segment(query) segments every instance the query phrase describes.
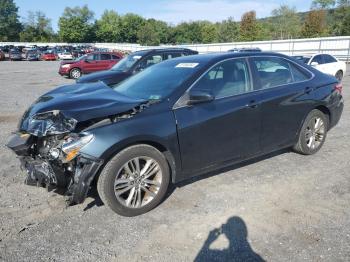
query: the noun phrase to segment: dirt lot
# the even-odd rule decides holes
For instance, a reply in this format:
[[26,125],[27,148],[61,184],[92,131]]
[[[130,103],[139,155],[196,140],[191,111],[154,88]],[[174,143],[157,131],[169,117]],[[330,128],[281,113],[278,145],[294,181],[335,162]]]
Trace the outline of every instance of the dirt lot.
[[[317,155],[306,157],[288,151],[284,151],[241,165],[182,184],[171,192],[163,204],[148,214],[133,218],[120,217],[99,203],[94,191],[85,203],[65,209],[63,197],[42,189],[23,185],[24,176],[15,157],[4,145],[25,109],[41,94],[59,85],[73,82],[58,76],[58,62],[0,62],[0,146],[0,260],[9,261],[191,261],[212,261],[230,258],[234,261],[258,260],[277,261],[350,261],[350,107],[347,102],[342,119],[338,126],[331,131],[323,148]],[[350,78],[348,73],[344,83],[343,92],[346,100],[350,100]]]

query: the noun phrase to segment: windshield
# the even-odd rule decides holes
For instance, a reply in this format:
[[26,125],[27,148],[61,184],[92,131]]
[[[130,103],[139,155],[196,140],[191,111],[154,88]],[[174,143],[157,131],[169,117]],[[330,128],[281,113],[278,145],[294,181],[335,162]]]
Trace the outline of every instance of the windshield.
[[141,51],[143,52],[136,52],[127,56],[121,60],[115,65],[113,66],[111,70],[116,71],[126,72],[127,71],[139,60],[148,52],[144,51]]
[[171,94],[178,87],[191,77],[195,73],[202,67],[197,63],[181,63],[175,59],[152,66],[136,75],[121,83],[113,86],[114,90],[126,96],[133,98],[147,100],[161,100]]

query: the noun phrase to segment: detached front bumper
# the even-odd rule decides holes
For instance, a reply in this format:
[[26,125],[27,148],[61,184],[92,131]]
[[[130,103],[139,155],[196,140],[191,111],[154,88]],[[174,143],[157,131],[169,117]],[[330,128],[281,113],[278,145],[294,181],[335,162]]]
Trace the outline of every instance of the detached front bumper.
[[14,135],[7,145],[7,146],[17,154],[21,164],[21,168],[25,170],[27,174],[25,181],[25,184],[33,186],[39,186],[51,189],[59,188],[64,189],[64,193],[67,197],[68,204],[78,204],[84,201],[90,188],[90,184],[95,177],[104,161],[85,155],[78,155],[74,161],[74,165],[71,171],[67,168],[52,161],[51,161],[27,154],[30,144],[31,136]]

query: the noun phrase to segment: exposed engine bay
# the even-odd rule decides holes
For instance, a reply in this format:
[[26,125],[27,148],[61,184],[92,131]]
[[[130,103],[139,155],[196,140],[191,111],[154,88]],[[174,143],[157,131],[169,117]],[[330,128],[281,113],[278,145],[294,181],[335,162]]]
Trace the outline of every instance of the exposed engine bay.
[[86,197],[92,181],[98,172],[104,161],[81,153],[80,149],[86,145],[94,139],[94,135],[88,132],[91,129],[115,123],[132,117],[143,110],[151,104],[149,102],[140,104],[125,112],[120,113],[111,116],[101,117],[80,122],[76,119],[65,116],[64,112],[57,110],[50,111],[33,115],[29,117],[24,116],[19,126],[23,126],[23,122],[26,121],[26,126],[25,130],[19,130],[10,140],[7,146],[16,153],[21,162],[21,167],[28,173],[25,182],[28,185],[45,187],[49,190],[57,188],[64,189],[64,193],[67,197],[67,204],[71,205],[83,202]]

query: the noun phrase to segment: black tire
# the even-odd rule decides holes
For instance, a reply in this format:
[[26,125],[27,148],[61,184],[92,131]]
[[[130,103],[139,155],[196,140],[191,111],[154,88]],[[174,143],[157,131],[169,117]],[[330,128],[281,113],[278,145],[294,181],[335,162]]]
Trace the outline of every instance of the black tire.
[[[111,208],[115,212],[120,215],[130,217],[143,214],[155,208],[163,199],[167,191],[170,179],[170,173],[168,163],[164,155],[154,147],[143,144],[131,146],[123,150],[115,156],[106,164],[99,177],[97,183],[97,189],[102,202]],[[156,161],[161,171],[161,182],[157,193],[150,202],[145,203],[145,205],[138,207],[128,207],[119,200],[118,199],[115,192],[115,181],[124,165],[136,157],[148,157]]]
[[338,70],[335,76],[338,81],[341,82],[343,78],[343,73],[340,69],[339,72]]
[[[310,155],[314,154],[320,150],[326,139],[328,129],[329,121],[328,116],[319,110],[313,109],[308,115],[305,120],[299,133],[299,137],[297,143],[293,148],[295,152],[306,155]],[[317,132],[315,127],[317,119],[321,119],[323,123],[323,131]],[[312,139],[315,139],[317,146],[312,147]],[[311,140],[311,143],[310,141],[311,134],[315,134]],[[315,130],[311,131],[313,125]],[[322,137],[321,135],[322,132]]]
[[82,74],[80,69],[78,68],[74,68],[70,70],[69,74],[70,78],[75,79],[76,79],[80,78]]

